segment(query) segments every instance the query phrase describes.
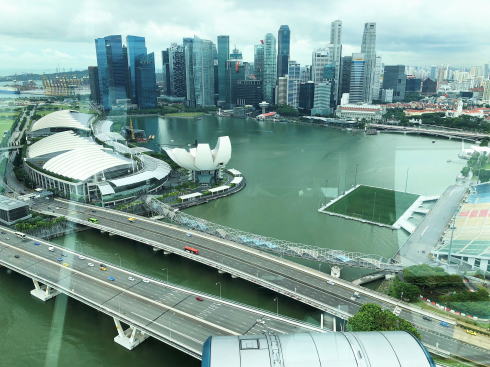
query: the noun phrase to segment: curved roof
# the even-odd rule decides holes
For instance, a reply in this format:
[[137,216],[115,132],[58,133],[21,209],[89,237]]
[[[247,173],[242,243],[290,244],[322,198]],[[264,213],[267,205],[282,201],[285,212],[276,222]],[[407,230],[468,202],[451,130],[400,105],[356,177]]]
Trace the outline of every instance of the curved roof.
[[196,148],[191,148],[189,151],[181,148],[164,148],[171,159],[180,166],[187,169],[195,171],[210,170],[214,170],[227,164],[231,157],[231,143],[228,136],[223,136],[218,138],[218,142],[213,150],[211,150],[209,144],[198,144]]
[[81,137],[77,135],[72,131],[68,130],[51,135],[36,142],[29,146],[27,153],[27,158],[33,158],[53,153],[71,150],[78,148],[92,146],[97,146],[97,144],[90,139]]
[[43,169],[47,170],[56,174],[71,178],[77,180],[83,181],[100,172],[108,169],[125,166],[131,166],[131,161],[108,153],[97,145],[78,148],[58,155],[50,159],[43,165]]
[[89,131],[89,122],[94,115],[82,113],[76,111],[70,110],[62,110],[60,111],[56,111],[44,116],[35,122],[31,127],[31,131],[35,131],[43,129],[54,128],[69,128],[75,129]]

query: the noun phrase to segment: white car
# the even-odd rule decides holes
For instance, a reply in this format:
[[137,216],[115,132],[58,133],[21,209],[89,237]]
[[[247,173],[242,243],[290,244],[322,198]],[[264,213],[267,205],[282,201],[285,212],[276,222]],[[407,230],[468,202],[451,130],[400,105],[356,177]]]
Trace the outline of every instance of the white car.
[[80,255],[77,257],[81,260],[84,260],[86,258],[84,256]]
[[136,279],[134,277],[130,276],[128,278],[129,281],[133,281]]
[[88,265],[90,267],[94,267],[94,264],[89,262]]
[[142,279],[144,283],[149,283],[149,279],[143,278],[145,279]]
[[336,283],[331,280],[327,280],[327,283],[330,285],[336,285],[334,284]]
[[49,246],[48,249],[49,251],[54,252],[54,250],[55,250],[53,246]]

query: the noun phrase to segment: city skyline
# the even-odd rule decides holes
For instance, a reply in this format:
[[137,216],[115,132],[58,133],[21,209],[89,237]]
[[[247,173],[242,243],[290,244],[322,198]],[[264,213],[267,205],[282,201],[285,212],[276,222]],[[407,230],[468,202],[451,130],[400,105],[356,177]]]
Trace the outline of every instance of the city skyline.
[[[157,69],[161,68],[160,52],[175,42],[180,43],[183,37],[197,36],[203,39],[209,39],[216,43],[217,35],[224,34],[230,35],[230,47],[235,45],[243,52],[245,61],[253,61],[253,47],[268,33],[276,34],[281,24],[288,24],[291,30],[291,59],[307,65],[313,49],[327,46],[330,40],[330,22],[339,19],[343,21],[343,56],[360,51],[364,22],[377,22],[377,54],[382,55],[384,64],[426,65],[434,64],[475,65],[487,63],[490,47],[485,43],[486,27],[490,28],[484,21],[482,14],[467,20],[461,17],[465,9],[464,4],[448,4],[439,0],[424,4],[420,1],[397,6],[384,1],[374,1],[361,12],[351,11],[355,8],[356,0],[324,3],[314,0],[302,5],[287,1],[285,6],[278,7],[270,2],[260,2],[253,1],[245,6],[233,1],[213,1],[213,6],[194,5],[190,8],[185,0],[172,6],[172,15],[168,17],[168,6],[142,2],[137,7],[130,4],[120,7],[118,1],[110,1],[100,4],[90,1],[79,2],[76,7],[53,0],[47,5],[43,4],[42,9],[35,4],[26,5],[28,1],[19,1],[14,4],[3,5],[0,17],[0,75],[16,72],[49,72],[57,69],[76,70],[95,64],[91,40],[110,34],[137,34],[146,38],[149,52],[155,52]],[[19,21],[27,23],[29,27],[19,27]],[[59,18],[61,14],[74,14],[74,8],[76,15]],[[484,0],[476,1],[484,6]],[[482,23],[477,20],[482,15]],[[32,65],[33,57],[37,62]]]

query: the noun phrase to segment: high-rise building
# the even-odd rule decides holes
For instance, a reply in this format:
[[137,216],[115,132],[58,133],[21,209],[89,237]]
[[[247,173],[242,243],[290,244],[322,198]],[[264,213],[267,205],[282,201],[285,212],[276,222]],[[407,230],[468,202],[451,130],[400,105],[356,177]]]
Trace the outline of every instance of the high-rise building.
[[288,76],[286,75],[287,76],[278,77],[277,83],[275,100],[277,105],[286,105],[287,103],[288,92],[287,94],[288,87]]
[[264,44],[262,40],[261,43],[257,45],[254,46],[254,69],[255,75],[257,80],[263,80],[264,64]]
[[235,47],[232,51],[229,56],[229,59],[237,60],[241,60],[243,59],[243,55],[241,51],[240,50],[236,48],[236,45]]
[[287,97],[287,104],[293,107],[297,108],[299,101],[299,85],[301,81],[301,69],[300,64],[292,60],[288,61],[288,71],[287,76],[288,74]]
[[194,84],[193,53],[193,48],[194,38],[183,38],[183,44],[185,56],[184,58],[185,62],[185,67],[186,89],[186,104],[191,107],[196,107],[196,101]]
[[336,20],[331,23],[330,42],[332,49],[332,63],[335,68],[335,77],[333,81],[332,90],[334,100],[336,105],[340,103],[341,75],[341,68],[342,46],[342,20]]
[[350,89],[350,81],[352,62],[352,56],[346,56],[342,57],[341,67],[340,84],[340,96],[341,96],[345,93],[349,93]]
[[311,115],[324,115],[322,116],[328,115],[332,113],[331,106],[333,97],[332,88],[332,81],[326,81],[319,83],[315,84],[313,106],[311,110]]
[[277,64],[277,76],[280,77],[285,76],[288,72],[288,63],[290,56],[290,30],[288,25],[281,25],[278,32],[278,41]]
[[312,80],[311,73],[311,67],[310,65],[306,65],[300,68],[300,79],[302,83],[305,83]]
[[163,94],[169,96],[171,95],[170,78],[170,67],[169,50],[167,49],[168,50],[164,50],[161,52],[162,60],[162,68],[163,88]]
[[325,75],[325,65],[333,63],[332,52],[331,48],[322,48],[315,50],[312,54],[312,63],[311,70],[312,78],[311,80],[316,83],[322,82],[326,80]]
[[419,78],[417,78],[413,75],[408,76],[407,74],[405,91],[407,92],[405,93],[420,93],[421,91],[422,80]]
[[214,63],[213,42],[209,40],[203,40],[195,36],[192,45],[192,75],[194,80],[192,88],[194,89],[195,105],[198,106],[211,106],[215,105],[214,92]]
[[435,94],[437,90],[437,82],[429,78],[428,78],[424,80],[422,86],[422,93],[430,95],[431,94]]
[[126,42],[128,53],[128,57],[130,76],[130,96],[134,103],[136,101],[136,61],[139,56],[147,55],[147,49],[145,43],[145,38],[143,37],[128,35],[126,38]]
[[364,86],[366,81],[365,74],[366,63],[364,57],[363,53],[352,53],[351,70],[350,80],[349,95],[349,103],[357,103],[366,102],[365,94],[366,90]]
[[235,49],[236,52],[230,55],[230,59],[226,61],[226,70],[225,89],[226,91],[225,100],[227,108],[233,108],[237,103],[237,97],[236,93],[238,80],[245,80],[245,76],[246,64],[239,58],[231,59],[231,56],[241,57],[241,53],[240,53]]
[[113,35],[102,38],[95,39],[96,52],[99,84],[101,104],[107,111],[115,104],[117,100],[123,100],[128,98],[128,65],[127,50],[122,44],[122,39],[120,35]]
[[139,55],[135,61],[135,88],[136,102],[139,108],[143,109],[146,108],[156,108],[156,99],[157,95],[156,90],[155,62],[154,57],[154,53],[149,53],[151,54]]
[[312,108],[313,108],[314,98],[315,84],[313,81],[309,81],[305,83],[300,83],[299,90],[299,108],[303,110],[303,112],[309,114]]
[[252,105],[257,107],[262,100],[262,80],[238,80],[236,87],[236,106]]
[[364,86],[364,102],[371,103],[373,98],[373,94],[374,74],[376,63],[376,23],[365,23],[363,36],[361,48],[361,53],[363,53],[365,62],[365,70],[364,75],[365,79]]
[[430,69],[429,78],[434,81],[437,79],[437,73],[438,75],[437,66],[434,65],[430,67]]
[[380,98],[381,88],[383,81],[383,77],[384,67],[381,56],[377,56],[376,59],[373,82],[372,93],[373,100],[379,100]]
[[388,65],[384,67],[383,89],[393,89],[393,101],[396,102],[403,101],[405,97],[406,80],[405,67],[404,65]]
[[489,79],[490,77],[490,64],[488,63],[486,64],[484,64],[483,69],[483,75],[484,79]]
[[229,40],[229,35],[221,35],[217,37],[218,68],[218,101],[225,101],[227,93],[226,88],[226,64],[229,58],[230,51]]
[[483,83],[483,91],[482,102],[486,104],[490,104],[490,80],[485,80]]
[[176,97],[186,97],[186,74],[185,51],[183,46],[173,43],[168,50],[169,56],[169,68],[170,90],[170,95]]
[[100,92],[99,81],[98,72],[98,68],[95,66],[89,66],[88,69],[89,78],[90,92],[90,100],[94,103],[98,105],[102,104],[101,103]]
[[264,60],[263,83],[263,96],[265,101],[269,103],[274,103],[274,89],[276,85],[277,76],[276,51],[276,40],[272,33],[267,33],[265,37],[264,52]]

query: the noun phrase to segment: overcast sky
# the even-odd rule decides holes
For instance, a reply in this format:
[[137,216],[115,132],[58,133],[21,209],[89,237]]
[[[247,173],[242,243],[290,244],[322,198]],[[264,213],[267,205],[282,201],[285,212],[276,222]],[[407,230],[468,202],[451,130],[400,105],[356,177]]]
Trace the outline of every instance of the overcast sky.
[[161,69],[160,52],[172,42],[181,43],[182,37],[197,36],[215,41],[218,34],[229,34],[231,44],[243,51],[245,60],[253,61],[253,46],[269,32],[276,36],[280,24],[288,24],[291,30],[291,58],[303,64],[311,64],[311,51],[329,43],[330,22],[336,19],[343,20],[343,55],[359,52],[364,22],[377,22],[377,52],[386,64],[426,65],[447,63],[454,65],[479,65],[490,61],[490,23],[488,19],[490,0],[239,0],[135,0],[131,1],[113,0],[0,0],[0,75],[16,72],[52,72],[57,68],[79,70],[95,64],[94,38],[114,34],[145,36],[149,51],[157,53],[157,69]]

